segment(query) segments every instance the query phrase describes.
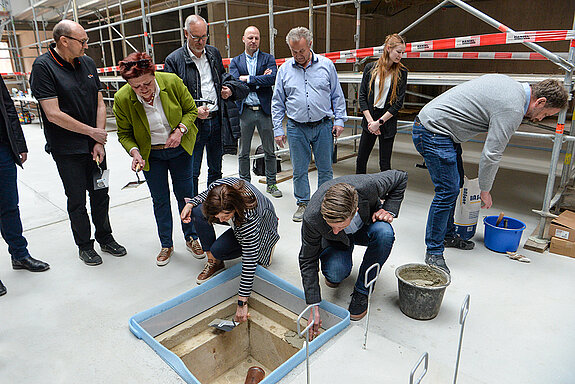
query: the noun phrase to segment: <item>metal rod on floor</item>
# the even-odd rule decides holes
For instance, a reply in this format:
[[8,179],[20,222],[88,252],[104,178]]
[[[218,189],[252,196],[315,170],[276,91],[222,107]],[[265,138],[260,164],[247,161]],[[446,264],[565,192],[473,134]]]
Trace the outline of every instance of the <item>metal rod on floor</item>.
[[[424,354],[422,354],[415,366],[412,369],[410,373],[410,384],[419,384],[422,380],[425,375],[426,375],[428,368],[429,355],[426,351]],[[415,373],[420,366],[422,362],[425,362],[424,369],[420,376],[419,376],[415,382],[414,381],[414,377]]]
[[[378,278],[380,271],[381,266],[379,263],[375,263],[366,270],[364,278],[364,284],[367,289],[368,287],[368,297],[367,316],[365,328],[364,342],[362,348],[366,350],[368,332],[369,326],[370,306],[371,296],[372,295],[375,283]],[[374,268],[376,269],[376,273],[373,279],[368,281],[369,272]]]
[[[308,330],[314,325],[315,321],[315,312],[313,311],[318,311],[318,304],[313,304],[308,306],[301,312],[296,321],[297,328],[298,334],[300,337],[305,335],[306,339],[306,362],[307,380],[307,384],[310,384],[310,376],[309,353],[309,334]],[[301,331],[300,321],[305,314],[309,310],[311,310],[311,320],[305,329]]]
[[456,384],[458,372],[462,343],[464,328],[468,312],[469,312],[470,296],[471,295],[467,294],[462,305],[460,312],[459,320],[459,324],[461,325],[459,341],[457,356],[454,377],[453,384]]

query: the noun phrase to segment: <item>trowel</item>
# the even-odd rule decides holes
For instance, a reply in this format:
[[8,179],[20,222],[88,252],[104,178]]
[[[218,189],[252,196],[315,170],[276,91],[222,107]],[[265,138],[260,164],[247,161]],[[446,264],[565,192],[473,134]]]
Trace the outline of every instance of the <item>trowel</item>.
[[100,164],[100,159],[98,155],[96,158],[97,167],[99,171],[99,176],[97,171],[93,174],[94,188],[96,190],[107,188],[109,187],[109,169],[103,170]]
[[140,171],[140,164],[137,164],[135,173],[137,178],[137,181],[134,181],[130,182],[123,187],[122,186],[122,190],[128,188],[135,188],[146,182],[146,180],[140,180],[138,172]]
[[210,326],[223,331],[228,332],[235,328],[235,327],[239,324],[232,320],[214,319],[213,321],[209,323],[209,327]]

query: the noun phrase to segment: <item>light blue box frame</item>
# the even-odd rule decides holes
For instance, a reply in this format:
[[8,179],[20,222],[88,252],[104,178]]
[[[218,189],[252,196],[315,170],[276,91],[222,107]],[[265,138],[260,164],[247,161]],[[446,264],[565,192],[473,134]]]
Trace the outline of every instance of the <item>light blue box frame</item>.
[[[132,316],[129,322],[130,331],[137,337],[145,341],[158,355],[188,383],[195,384],[201,384],[188,369],[179,357],[153,338],[159,334],[220,303],[237,294],[238,283],[241,272],[241,263],[238,263],[203,284],[161,304]],[[298,314],[307,307],[303,291],[299,289],[258,265],[256,272],[253,291],[274,301]],[[320,303],[320,311],[323,327],[327,329],[309,344],[311,354],[350,324],[350,313],[345,309],[325,300]],[[276,383],[288,373],[305,360],[306,352],[304,347],[268,375],[260,384],[267,384]],[[275,293],[276,297],[269,296]]]

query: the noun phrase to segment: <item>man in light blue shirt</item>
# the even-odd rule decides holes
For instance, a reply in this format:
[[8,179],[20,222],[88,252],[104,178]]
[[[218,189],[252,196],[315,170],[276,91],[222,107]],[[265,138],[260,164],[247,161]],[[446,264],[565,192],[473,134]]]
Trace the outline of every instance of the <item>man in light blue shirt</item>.
[[272,118],[276,143],[282,148],[287,140],[282,127],[284,117],[287,116],[286,129],[293,169],[294,191],[298,207],[293,216],[294,221],[301,222],[307,205],[310,199],[310,189],[308,177],[308,169],[313,151],[315,162],[318,172],[318,187],[333,178],[332,164],[333,136],[337,137],[343,132],[343,125],[347,118],[345,100],[333,62],[325,57],[316,55],[312,50],[312,34],[306,27],[295,27],[287,34],[286,40],[293,57],[278,69],[272,101]]
[[240,123],[241,131],[238,160],[240,178],[251,182],[250,161],[251,142],[256,125],[265,155],[266,192],[277,198],[283,195],[276,185],[277,164],[276,159],[273,127],[271,119],[271,101],[277,70],[275,58],[271,55],[259,50],[260,42],[260,31],[254,26],[249,26],[244,32],[242,39],[245,45],[245,52],[233,58],[230,64],[229,73],[248,85],[250,92],[246,98],[237,102],[240,112]]

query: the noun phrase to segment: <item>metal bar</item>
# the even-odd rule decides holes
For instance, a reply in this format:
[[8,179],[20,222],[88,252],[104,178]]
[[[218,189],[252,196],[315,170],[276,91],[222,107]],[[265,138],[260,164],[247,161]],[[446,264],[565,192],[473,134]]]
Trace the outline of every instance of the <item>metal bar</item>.
[[[562,187],[566,186],[569,181],[569,174],[570,172],[572,159],[575,152],[575,145],[571,142],[567,143],[566,153],[568,154],[565,158],[564,165],[563,163],[560,185]],[[571,44],[569,50],[568,61],[575,64],[575,45]],[[572,76],[569,76],[569,82],[564,84],[569,93],[573,90]],[[575,135],[575,128],[573,125],[573,119],[569,131],[569,136]],[[575,28],[575,16],[574,14],[573,28]],[[569,73],[572,75],[572,71]],[[575,119],[575,116],[572,117]]]
[[459,323],[461,325],[458,349],[456,363],[453,384],[456,384],[458,372],[461,350],[464,328],[468,312],[469,312],[470,296],[471,295],[467,294],[460,310]]
[[[112,65],[117,65],[117,62],[115,57],[115,53],[113,41],[112,36],[112,27],[109,26],[108,29],[109,38],[109,42],[111,53]],[[107,18],[106,21],[109,25],[110,19],[110,15],[108,5],[108,0],[106,0],[106,14]],[[114,70],[114,74],[116,73]]]
[[[378,278],[380,272],[381,266],[379,263],[375,263],[368,268],[365,273],[364,280],[364,285],[368,290],[368,301],[367,312],[366,316],[367,316],[365,328],[364,342],[362,347],[365,351],[366,348],[369,325],[370,305],[371,295],[372,295],[375,283]],[[374,268],[376,269],[376,273],[373,279],[368,281],[369,272]]]
[[78,15],[78,9],[77,2],[76,0],[72,0],[73,8],[73,17],[74,21],[78,23],[79,22]]
[[[184,28],[183,21],[183,16],[182,9],[178,9],[179,30],[180,36],[180,44],[183,46],[185,42]],[[178,7],[182,6],[181,5],[181,0],[178,0]]]
[[[147,20],[149,29],[148,31],[148,35],[150,43],[150,51],[149,53],[153,60],[155,58],[154,49],[154,36],[152,28],[152,17],[148,17],[143,20]],[[148,14],[152,13],[151,12],[151,0],[144,0],[147,2]]]
[[327,0],[326,7],[326,36],[325,51],[326,53],[330,52],[331,48],[331,0]]
[[309,19],[308,24],[309,32],[310,30],[312,37],[313,35],[313,25],[314,11],[313,0],[309,0],[309,4],[308,17]]
[[[130,46],[134,51],[137,51],[137,48],[127,40],[131,37],[124,37],[123,34],[114,27],[111,27],[113,31],[117,33],[120,37],[120,39],[112,39],[112,41],[117,41],[119,40],[123,42],[123,50],[126,49],[126,52],[123,57],[126,57],[127,55],[127,50],[125,47],[126,44]],[[137,36],[132,36],[135,37],[140,37],[143,35],[135,35]]]
[[[121,24],[120,25],[120,34],[121,36],[125,36],[125,30],[124,15],[123,11],[122,0],[119,0],[119,7]],[[122,39],[122,48],[123,58],[127,57],[128,53],[127,52],[127,48],[126,44],[130,44],[125,40],[127,39]],[[134,48],[134,52],[138,50]]]
[[38,27],[36,14],[35,9],[33,2],[33,0],[29,0],[29,3],[32,9],[33,16],[34,22],[34,32],[36,39],[36,48],[38,56],[41,54],[41,48],[40,50],[41,45],[42,44],[38,42],[41,40],[39,35],[39,31]]
[[[410,373],[410,384],[419,384],[422,380],[425,375],[426,375],[428,368],[429,355],[426,351],[424,354],[422,354],[415,366],[412,369]],[[422,362],[425,362],[424,367],[422,374],[418,377],[416,381],[414,383],[414,377],[415,373],[420,366]]]
[[[453,4],[473,15],[500,31],[514,33],[515,31],[466,3],[460,0],[448,0]],[[567,71],[573,69],[573,65],[564,59],[537,44],[530,42],[523,42],[524,45],[546,57],[560,67]]]
[[398,34],[402,36],[414,27],[419,24],[424,20],[441,8],[449,2],[449,0],[444,0],[439,4],[426,13],[401,31]]
[[268,16],[269,32],[269,36],[270,54],[275,57],[275,36],[277,35],[277,31],[274,26],[274,7],[273,0],[268,0]]
[[147,33],[147,21],[146,17],[144,0],[140,0],[141,9],[142,17],[141,15],[142,24],[144,35],[144,50],[146,53],[150,53],[149,50],[149,45]]
[[228,0],[225,0],[225,21],[224,25],[226,30],[226,44],[225,48],[227,53],[227,57],[231,57],[230,50],[230,39],[229,18],[229,11]]
[[[106,55],[104,45],[102,42],[101,44],[97,44],[100,46],[101,50],[102,58],[101,65],[106,66]],[[101,42],[103,39],[103,33],[101,28],[98,32],[99,32],[100,40]],[[97,16],[99,20],[100,25],[101,24],[101,20],[100,15],[101,14],[97,13]]]
[[[301,338],[305,332],[306,338],[306,362],[307,380],[307,384],[310,384],[310,376],[309,353],[309,331],[308,333],[309,328],[313,326],[315,322],[315,318],[314,311],[318,311],[317,304],[313,304],[307,306],[300,314],[297,319],[296,322],[298,334]],[[311,310],[311,315],[312,320],[308,324],[306,328],[301,332],[300,321],[305,314],[309,310]]]

